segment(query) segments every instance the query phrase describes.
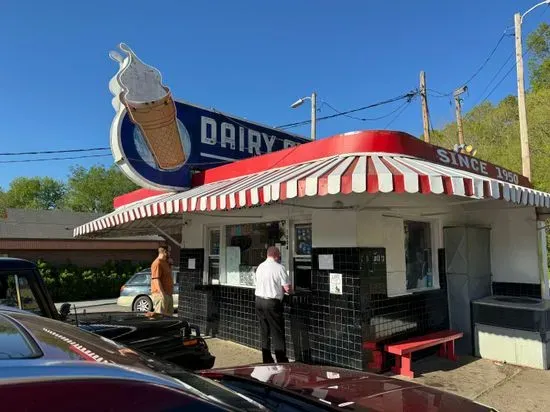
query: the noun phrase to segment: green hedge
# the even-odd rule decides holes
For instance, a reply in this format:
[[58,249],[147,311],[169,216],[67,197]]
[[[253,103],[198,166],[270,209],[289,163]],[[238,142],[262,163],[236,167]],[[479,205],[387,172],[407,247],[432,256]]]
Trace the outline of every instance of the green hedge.
[[38,261],[37,265],[49,292],[55,302],[59,302],[114,298],[119,296],[121,286],[134,274],[150,264],[145,263],[133,264],[129,263],[109,262],[99,268],[81,268],[70,264],[59,266],[53,266],[43,261]]

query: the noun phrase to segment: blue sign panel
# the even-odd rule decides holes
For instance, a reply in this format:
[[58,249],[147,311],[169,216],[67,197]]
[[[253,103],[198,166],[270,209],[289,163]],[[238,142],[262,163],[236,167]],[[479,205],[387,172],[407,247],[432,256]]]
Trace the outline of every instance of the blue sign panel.
[[301,137],[211,110],[186,103],[174,101],[170,89],[163,84],[159,70],[143,63],[128,46],[121,44],[120,49],[127,55],[123,57],[117,52],[111,52],[110,57],[119,62],[119,72],[110,80],[109,87],[114,96],[112,103],[116,113],[111,129],[111,146],[116,162],[127,176],[141,186],[156,189],[184,190],[190,187],[192,173],[226,164],[234,161],[283,149],[310,141]]
[[180,142],[171,142],[170,145],[180,144],[184,154],[181,163],[164,168],[154,154],[154,145],[146,141],[145,133],[131,118],[127,113],[121,119],[119,140],[121,158],[133,172],[131,178],[146,187],[173,189],[189,189],[192,170],[204,170],[249,157],[284,149],[310,140],[243,120],[188,104],[175,102],[178,138]]

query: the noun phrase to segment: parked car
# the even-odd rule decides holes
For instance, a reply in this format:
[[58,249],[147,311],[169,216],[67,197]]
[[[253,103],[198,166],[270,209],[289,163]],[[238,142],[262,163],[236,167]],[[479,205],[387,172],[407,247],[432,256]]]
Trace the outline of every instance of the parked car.
[[267,411],[261,405],[213,381],[141,352],[59,321],[42,318],[34,314],[0,306],[0,397],[2,401],[2,410],[17,411],[43,411],[47,410],[64,411],[172,411],[180,410],[211,411]]
[[213,367],[216,358],[210,354],[206,341],[203,338],[198,327],[182,319],[150,313],[114,312],[83,314],[71,314],[70,304],[64,304],[58,312],[35,265],[31,262],[25,260],[9,258],[0,258],[0,304],[29,311],[46,318],[57,319],[151,354],[189,369],[200,369]]
[[[151,297],[151,273],[150,269],[146,269],[135,274],[120,288],[120,295],[117,301],[117,305],[125,307],[131,307],[134,312],[149,312],[153,310],[153,305]],[[179,269],[175,266],[172,271],[174,287],[174,292],[173,296],[174,308],[176,311],[178,304],[178,288],[179,290],[178,277]]]
[[460,396],[411,382],[371,373],[327,366],[306,365],[297,363],[270,365],[255,365],[224,369],[214,369],[200,372],[202,376],[211,378],[231,389],[260,403],[271,410],[276,410],[283,403],[288,403],[294,406],[313,405],[336,411],[400,411],[487,412],[496,410]]
[[3,405],[10,405],[9,410],[44,410],[44,404],[57,410],[117,410],[162,410],[293,411],[315,412],[328,411],[435,411],[485,412],[494,410],[461,397],[417,384],[383,376],[331,367],[296,364],[261,365],[204,371],[199,374],[184,370],[175,365],[132,349],[101,336],[87,332],[68,324],[11,308],[0,307],[0,395]]

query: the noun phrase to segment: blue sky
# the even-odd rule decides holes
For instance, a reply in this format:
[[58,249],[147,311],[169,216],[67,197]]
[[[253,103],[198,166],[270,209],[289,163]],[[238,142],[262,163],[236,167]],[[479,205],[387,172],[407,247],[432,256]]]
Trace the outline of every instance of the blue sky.
[[[420,70],[426,70],[428,87],[446,93],[459,86],[481,65],[505,29],[512,26],[514,12],[526,10],[538,1],[463,0],[459,2],[428,0],[413,2],[404,0],[304,1],[151,1],[99,0],[91,2],[3,0],[0,16],[0,49],[3,57],[0,67],[0,152],[52,150],[109,146],[109,127],[114,114],[107,82],[118,69],[107,53],[122,41],[130,45],[143,60],[161,70],[165,82],[178,98],[273,126],[308,119],[309,112],[306,106],[291,111],[288,105],[314,89],[320,98],[341,111],[362,106],[399,95],[417,87]],[[64,180],[72,165],[112,164],[112,157],[103,158],[12,164],[0,163],[0,187],[6,188],[12,179],[19,176],[50,176]],[[514,38],[505,38],[491,61],[470,85],[463,104],[466,111],[483,97],[481,93],[513,50]],[[377,121],[362,122],[344,117],[319,123],[318,136],[323,137],[353,130],[384,128],[394,116]],[[422,128],[419,101],[414,101],[389,127],[418,135]],[[453,120],[454,114],[448,98],[429,98],[433,127],[439,127]],[[550,17],[542,6],[527,17],[524,24],[524,36]],[[490,100],[494,102],[515,91],[515,69],[493,93]],[[362,117],[379,117],[394,110],[400,103],[358,113]],[[321,104],[320,116],[335,113],[327,106]],[[303,135],[309,135],[308,126],[292,130]],[[0,162],[9,159],[0,155]]]

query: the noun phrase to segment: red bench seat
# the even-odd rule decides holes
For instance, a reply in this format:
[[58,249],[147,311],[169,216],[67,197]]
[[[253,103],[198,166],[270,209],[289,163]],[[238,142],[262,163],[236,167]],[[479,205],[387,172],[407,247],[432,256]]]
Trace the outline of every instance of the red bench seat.
[[413,352],[439,345],[441,345],[439,355],[451,360],[456,361],[457,357],[455,353],[454,342],[455,340],[463,337],[463,333],[450,330],[444,330],[413,338],[387,345],[385,345],[385,351],[392,354],[396,355],[396,364],[391,370],[397,374],[409,377],[414,379],[414,373],[411,369],[411,356]]

